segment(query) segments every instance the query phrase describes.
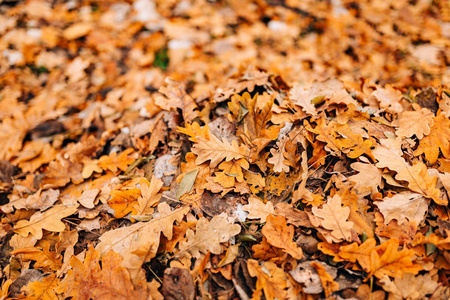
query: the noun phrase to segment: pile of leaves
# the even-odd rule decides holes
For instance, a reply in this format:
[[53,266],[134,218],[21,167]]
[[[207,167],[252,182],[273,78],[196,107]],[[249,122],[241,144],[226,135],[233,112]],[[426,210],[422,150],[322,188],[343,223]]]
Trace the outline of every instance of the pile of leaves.
[[0,299],[196,299],[386,299],[449,299],[450,227],[448,203],[450,188],[450,91],[444,83],[449,81],[449,9],[444,1],[330,1],[216,1],[7,1],[0,3],[0,232],[1,244]]

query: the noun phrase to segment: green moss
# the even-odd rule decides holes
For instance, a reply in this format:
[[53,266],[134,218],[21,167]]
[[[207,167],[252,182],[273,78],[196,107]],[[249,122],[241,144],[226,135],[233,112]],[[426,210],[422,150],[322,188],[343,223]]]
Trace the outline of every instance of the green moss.
[[155,53],[155,59],[153,65],[162,69],[163,71],[167,69],[169,62],[168,50],[165,46],[164,48],[162,48]]

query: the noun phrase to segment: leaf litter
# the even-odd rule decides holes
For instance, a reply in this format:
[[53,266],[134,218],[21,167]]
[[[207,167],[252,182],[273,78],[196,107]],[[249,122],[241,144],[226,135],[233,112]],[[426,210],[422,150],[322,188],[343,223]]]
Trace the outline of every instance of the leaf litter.
[[0,299],[197,299],[449,299],[450,231],[448,201],[450,170],[449,9],[445,1],[306,1],[171,1],[149,0],[121,1],[4,1],[0,3],[0,225],[1,250],[0,273]]

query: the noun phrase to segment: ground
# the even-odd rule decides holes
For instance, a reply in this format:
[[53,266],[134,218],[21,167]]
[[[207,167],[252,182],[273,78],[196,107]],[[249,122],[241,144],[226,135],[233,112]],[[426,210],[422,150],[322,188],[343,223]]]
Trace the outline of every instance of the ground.
[[343,1],[247,0],[243,1],[161,0],[116,1],[0,0],[0,219],[1,256],[0,267],[0,299],[429,299],[450,299],[450,227],[448,201],[450,182],[450,7],[448,1]]

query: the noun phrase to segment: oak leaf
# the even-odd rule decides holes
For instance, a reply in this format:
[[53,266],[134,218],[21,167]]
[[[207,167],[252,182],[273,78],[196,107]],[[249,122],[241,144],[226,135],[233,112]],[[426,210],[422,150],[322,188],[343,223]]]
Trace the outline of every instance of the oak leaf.
[[401,143],[401,138],[394,139],[396,140],[390,139],[384,139],[380,140],[380,144],[376,146],[372,153],[377,161],[376,166],[379,168],[389,168],[390,170],[397,171],[406,168],[408,165],[402,156]]
[[42,244],[42,249],[35,247],[30,247],[18,249],[10,252],[12,256],[13,255],[19,258],[23,262],[35,261],[34,268],[39,269],[45,272],[57,271],[62,265],[61,258],[62,260],[62,256],[60,256],[55,252],[50,250],[50,243],[46,242]]
[[434,115],[429,109],[425,108],[421,108],[417,103],[413,103],[413,107],[416,111],[405,111],[401,113],[398,120],[399,124],[399,127],[396,131],[396,135],[402,137],[410,137],[414,135],[420,140],[425,136],[430,134],[431,130],[431,126],[433,126],[434,122]]
[[51,189],[44,191],[40,189],[35,193],[26,197],[20,197],[16,195],[12,195],[10,199],[9,203],[1,206],[1,209],[3,212],[10,213],[14,211],[14,209],[25,209],[30,210],[34,209],[43,211],[49,208],[59,199],[60,191]]
[[86,159],[82,161],[84,166],[82,172],[82,177],[86,179],[90,177],[91,177],[94,172],[98,173],[102,173],[103,171],[102,167],[98,166],[99,160],[95,159],[94,160]]
[[192,152],[197,155],[195,162],[198,165],[210,160],[210,166],[215,167],[224,159],[228,162],[233,159],[237,160],[246,157],[247,153],[246,148],[238,145],[236,141],[234,140],[230,143],[224,139],[221,141],[213,135],[211,135],[209,140],[202,137],[197,137],[198,142],[192,148]]
[[159,93],[163,94],[165,97],[158,95],[155,104],[165,110],[173,110],[177,108],[181,109],[183,118],[185,122],[190,122],[199,116],[198,107],[196,103],[192,97],[186,93],[183,87],[175,82],[170,82],[168,87],[164,87],[164,86],[159,89]]
[[60,220],[71,215],[78,211],[77,206],[66,206],[60,205],[58,206],[54,206],[44,212],[37,212],[33,214],[29,220],[21,220],[16,223],[13,230],[21,235],[25,237],[30,233],[35,236],[36,239],[41,239],[43,235],[43,229],[54,232],[61,232],[65,230],[65,224]]
[[399,245],[399,241],[395,239],[391,239],[379,246],[376,250],[371,252],[371,263],[370,272],[368,275],[368,279],[373,275],[380,279],[385,275],[392,277],[401,277],[405,273],[416,274],[423,269],[421,265],[416,264],[412,261],[415,254],[415,250],[403,249],[398,252]]
[[148,222],[140,222],[127,227],[123,227],[108,231],[100,237],[100,242],[95,248],[102,253],[106,253],[111,249],[115,252],[120,254],[123,259],[122,266],[127,267],[130,271],[132,278],[135,278],[141,269],[142,265],[150,260],[156,255],[160,241],[160,234],[162,231],[168,239],[172,239],[172,234],[173,224],[175,221],[180,222],[189,211],[189,206],[185,206],[172,211],[167,203],[160,203],[157,210],[161,212],[160,216],[153,219]]
[[88,189],[90,190],[85,190],[80,197],[80,198],[77,199],[80,204],[85,207],[91,209],[95,207],[95,200],[101,191],[98,189]]
[[189,229],[186,234],[186,241],[180,243],[180,251],[187,251],[191,253],[193,257],[199,258],[201,253],[205,254],[209,251],[214,254],[221,254],[224,249],[221,245],[221,243],[226,242],[233,236],[237,235],[241,231],[241,227],[237,224],[233,224],[228,221],[225,213],[215,216],[209,221],[205,218],[201,218],[196,225],[196,231]]
[[283,216],[279,216],[275,217],[272,215],[268,215],[266,224],[263,227],[261,231],[266,238],[269,243],[274,246],[282,249],[296,259],[300,259],[303,258],[303,252],[301,248],[293,241],[294,235],[294,226],[291,225],[289,226],[286,225],[286,220]]
[[421,162],[417,162],[411,167],[407,167],[400,170],[397,174],[395,178],[398,180],[403,180],[408,182],[408,188],[415,192],[420,193],[426,197],[433,199],[438,205],[448,205],[448,200],[440,198],[440,190],[436,188],[437,176],[433,176],[429,175],[428,170],[425,164]]
[[26,144],[20,153],[20,155],[12,162],[19,166],[24,173],[33,172],[43,165],[48,163],[55,159],[57,152],[49,143],[44,143],[40,141],[32,141]]
[[126,190],[115,190],[111,191],[111,199],[107,203],[115,212],[115,218],[121,218],[125,216],[129,213],[132,213],[132,215],[136,215],[137,213],[136,209],[136,205],[139,205],[138,200],[141,195],[141,189],[137,188],[134,188]]
[[324,204],[321,209],[314,207],[312,209],[313,214],[321,219],[320,223],[325,229],[332,230],[331,234],[336,238],[342,240],[351,240],[351,230],[353,226],[353,222],[347,221],[350,214],[350,207],[341,207],[341,200],[340,196],[336,194],[332,197],[328,197],[327,203]]
[[450,158],[450,119],[446,117],[442,113],[435,117],[434,118],[434,124],[431,128],[431,133],[419,141],[419,145],[414,152],[416,156],[424,153],[426,158],[430,164],[434,164],[437,160],[439,156],[439,149],[443,156],[448,159]]
[[387,276],[382,277],[379,281],[384,290],[391,293],[389,298],[398,299],[419,300],[423,299],[427,299],[427,295],[433,294],[439,298],[438,293],[435,293],[435,290],[440,286],[439,282],[433,280],[431,275],[428,272],[427,274],[414,276],[413,274],[404,274],[402,278],[398,277],[392,280]]
[[258,261],[251,259],[247,260],[247,266],[249,274],[253,277],[257,277],[256,289],[253,293],[254,298],[259,291],[263,290],[265,296],[267,300],[280,299],[285,299],[286,291],[287,284],[286,283],[287,278],[285,272],[281,269],[277,267],[275,263],[266,261],[262,263],[263,267],[259,265]]
[[59,299],[55,291],[60,282],[60,279],[56,277],[56,272],[43,278],[39,281],[29,282],[25,287],[21,288],[26,292],[28,300],[40,300],[38,299],[47,300],[55,300]]
[[135,149],[129,148],[118,154],[116,153],[118,152],[113,152],[108,155],[105,155],[99,158],[98,165],[104,170],[109,170],[115,174],[117,174],[118,170],[125,171],[126,171],[129,165],[134,162],[133,158],[128,157],[128,155],[135,151],[133,150]]
[[153,175],[150,182],[143,182],[140,184],[141,196],[137,199],[137,203],[134,203],[135,211],[136,211],[135,216],[143,215],[151,215],[154,211],[153,206],[155,206],[159,201],[161,197],[160,191],[163,185],[163,181]]
[[423,196],[419,194],[415,193],[408,192],[404,192],[395,195],[391,197],[384,198],[382,202],[376,202],[373,204],[377,205],[384,217],[384,223],[388,224],[391,220],[396,219],[400,225],[408,221],[407,220],[416,222],[416,224],[420,224],[428,210],[428,205]]
[[273,170],[278,173],[283,172],[289,172],[289,166],[285,163],[289,163],[290,162],[285,159],[284,155],[286,143],[288,141],[288,137],[286,136],[281,139],[281,140],[277,142],[277,149],[274,148],[270,149],[270,154],[271,152],[272,157],[268,159],[268,163],[272,164],[274,165]]
[[192,122],[192,124],[190,123],[185,123],[185,127],[177,127],[178,132],[185,134],[189,136],[189,140],[195,143],[197,142],[196,136],[200,136],[209,140],[210,134],[209,126],[205,126],[201,127],[200,126],[197,122]]
[[316,270],[318,274],[323,288],[325,293],[325,296],[328,297],[334,292],[339,290],[339,285],[338,283],[334,281],[333,277],[328,273],[323,265],[314,261],[312,263],[311,261],[311,266]]
[[260,243],[252,246],[252,251],[254,252],[252,257],[257,259],[260,260],[277,262],[277,260],[281,261],[285,261],[287,256],[286,252],[282,249],[277,247],[272,246],[267,240],[267,238],[263,236],[263,237]]
[[353,263],[358,262],[364,271],[368,273],[370,270],[371,258],[371,254],[375,249],[376,245],[376,241],[374,238],[370,238],[360,245],[358,243],[354,243],[345,246],[341,246],[338,254],[335,258],[335,261],[339,261],[343,260],[353,262]]
[[265,204],[255,196],[252,195],[248,200],[249,204],[243,206],[242,209],[249,212],[247,216],[248,219],[260,219],[260,223],[265,223],[268,216],[272,214],[275,214],[275,210],[272,202],[268,200]]
[[359,173],[348,178],[351,181],[356,183],[354,187],[358,192],[359,195],[364,196],[369,194],[373,195],[378,192],[378,188],[383,186],[381,174],[382,174],[382,171],[373,165],[359,162],[354,163],[349,166],[354,170],[359,172]]
[[95,299],[148,299],[149,292],[145,278],[141,278],[135,281],[137,286],[134,286],[129,273],[127,269],[121,266],[122,262],[120,255],[112,251],[108,251],[100,260],[100,251],[97,251],[91,246],[87,252],[83,263],[75,255],[69,260],[72,267],[56,289],[58,293],[64,293],[65,297],[71,297],[82,300]]
[[56,160],[50,162],[48,166],[47,171],[41,183],[40,187],[44,189],[62,187],[69,183],[71,181],[76,184],[80,183],[83,181],[81,165],[73,162],[69,159],[65,159],[59,156]]

